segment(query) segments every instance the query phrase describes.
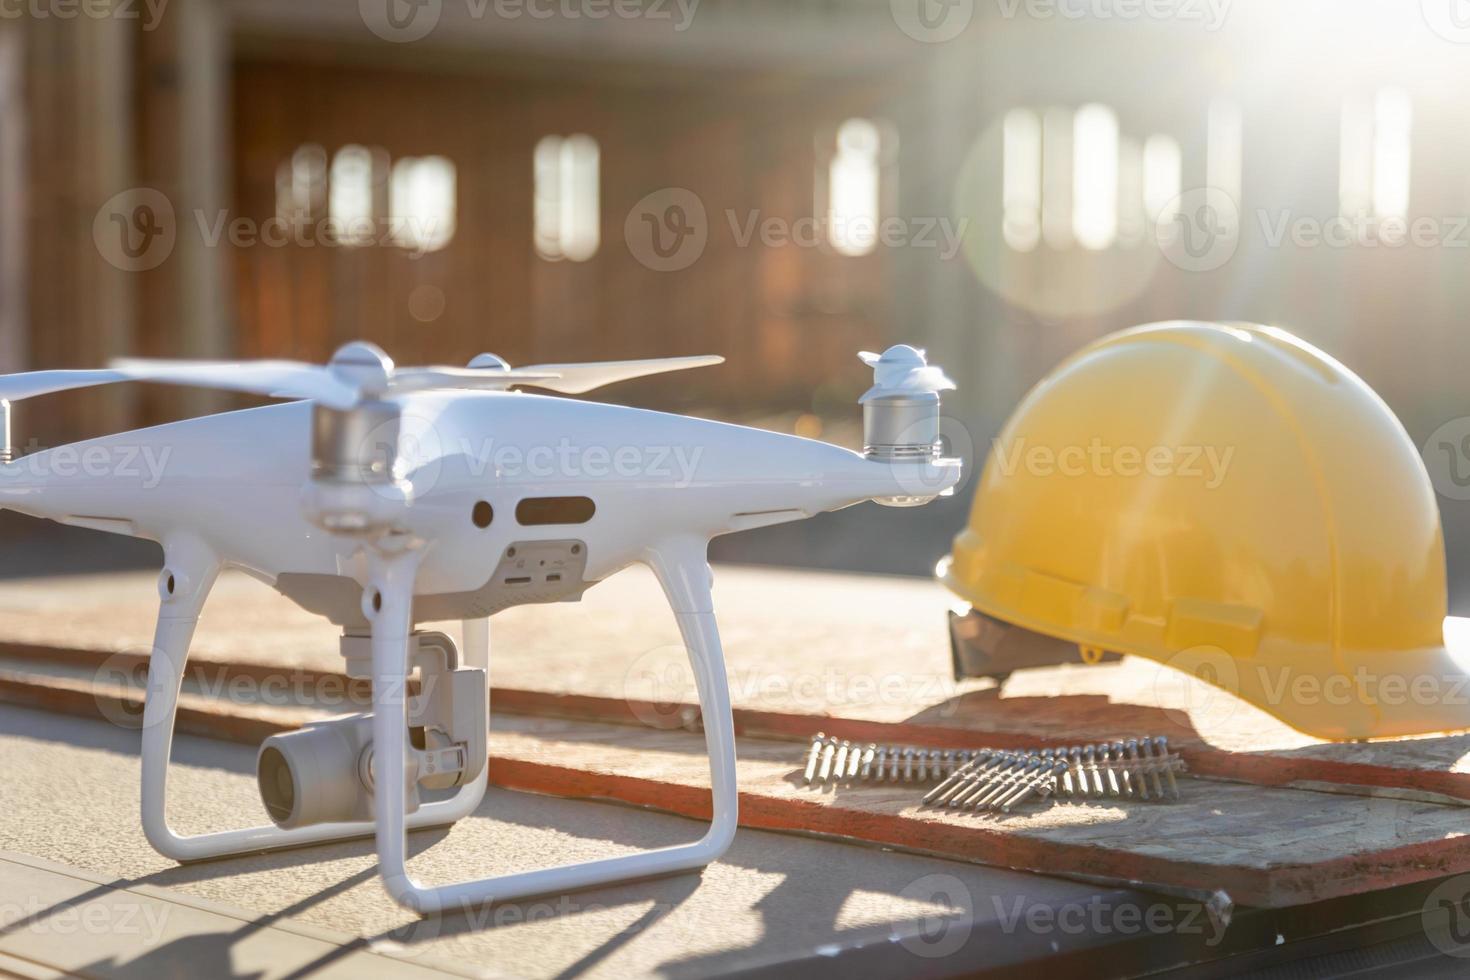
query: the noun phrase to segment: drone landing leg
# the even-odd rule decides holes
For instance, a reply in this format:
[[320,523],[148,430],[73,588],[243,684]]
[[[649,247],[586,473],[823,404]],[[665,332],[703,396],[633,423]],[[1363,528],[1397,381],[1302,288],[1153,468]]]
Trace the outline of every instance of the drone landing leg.
[[[212,550],[195,538],[172,539],[165,544],[165,570],[160,579],[161,606],[150,664],[142,734],[142,826],[149,843],[164,856],[183,862],[372,835],[375,827],[372,822],[334,823],[289,830],[267,825],[195,836],[181,836],[169,828],[166,813],[168,770],[179,695],[189,649],[201,611],[221,567]],[[453,798],[424,806],[407,822],[408,830],[453,823],[477,808],[487,787],[483,777],[460,789]]]
[[426,914],[698,868],[722,856],[733,839],[737,821],[735,745],[727,679],[710,593],[710,576],[704,540],[675,540],[649,552],[646,560],[658,576],[673,609],[693,666],[702,712],[711,770],[713,820],[704,836],[692,843],[624,856],[440,886],[422,886],[407,873],[404,822],[407,782],[405,684],[413,586],[419,557],[410,551],[376,558],[372,592],[365,606],[372,618],[375,771],[375,802],[380,869],[389,894],[404,907]]

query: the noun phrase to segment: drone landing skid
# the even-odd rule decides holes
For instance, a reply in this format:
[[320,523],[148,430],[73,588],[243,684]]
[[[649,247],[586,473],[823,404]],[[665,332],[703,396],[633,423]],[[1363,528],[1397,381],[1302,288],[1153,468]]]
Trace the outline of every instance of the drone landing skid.
[[[712,821],[703,838],[688,844],[607,859],[429,887],[413,880],[406,867],[406,831],[452,823],[474,811],[483,798],[488,780],[479,776],[448,800],[423,805],[413,814],[407,814],[407,679],[414,585],[422,554],[415,549],[373,551],[370,587],[363,605],[372,630],[374,780],[375,822],[325,824],[290,830],[266,826],[188,837],[170,831],[165,814],[167,772],[178,698],[188,651],[200,612],[222,565],[217,555],[196,538],[165,541],[166,568],[160,579],[161,605],[149,675],[142,744],[142,820],[146,838],[161,854],[180,861],[191,861],[375,835],[383,884],[397,903],[422,915],[700,868],[721,856],[733,839],[737,821],[735,747],[729,691],[711,596],[706,542],[695,538],[678,538],[648,550],[643,559],[655,571],[673,610],[691,660],[704,721],[712,784]],[[465,661],[471,666],[488,667],[488,630],[483,619],[465,623]]]
[[[179,835],[167,825],[167,780],[178,701],[189,649],[203,607],[222,565],[211,549],[194,539],[169,541],[165,548],[165,569],[160,578],[161,605],[150,662],[141,747],[141,813],[144,833],[150,844],[164,856],[184,863],[334,841],[375,836],[375,822],[327,823],[288,830],[268,825],[191,836]],[[475,810],[485,795],[486,781],[481,778],[461,788],[452,798],[424,805],[406,821],[409,829],[424,829],[451,824]],[[474,666],[484,666],[488,660],[488,631],[473,627],[468,633],[480,642],[467,642],[464,657]]]

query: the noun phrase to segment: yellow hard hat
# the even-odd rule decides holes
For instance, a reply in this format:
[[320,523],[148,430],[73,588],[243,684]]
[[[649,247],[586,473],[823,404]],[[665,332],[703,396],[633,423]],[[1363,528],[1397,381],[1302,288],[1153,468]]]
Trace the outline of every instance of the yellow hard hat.
[[1388,407],[1364,382],[1337,361],[1283,330],[1260,326],[1173,322],[1142,326],[1105,337],[1067,359],[1026,396],[990,449],[966,527],[938,571],[944,583],[982,615],[1091,650],[1141,655],[1208,679],[1310,735],[1333,740],[1429,733],[1470,727],[1470,676],[1445,645],[1446,581],[1443,540],[1435,493],[1417,449]]

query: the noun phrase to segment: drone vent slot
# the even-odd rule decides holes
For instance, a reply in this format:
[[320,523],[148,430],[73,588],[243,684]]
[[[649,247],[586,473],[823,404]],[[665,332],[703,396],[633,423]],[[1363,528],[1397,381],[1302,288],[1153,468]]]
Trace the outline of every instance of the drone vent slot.
[[590,520],[596,511],[594,500],[584,496],[562,496],[525,498],[516,505],[516,521],[523,526],[583,524]]

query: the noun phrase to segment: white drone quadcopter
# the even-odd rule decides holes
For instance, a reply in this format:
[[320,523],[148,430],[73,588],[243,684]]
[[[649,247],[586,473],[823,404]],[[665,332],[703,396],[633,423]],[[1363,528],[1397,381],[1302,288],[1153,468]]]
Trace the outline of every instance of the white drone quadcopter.
[[[524,385],[575,395],[617,381],[722,362],[717,356],[514,368],[491,354],[464,367],[398,368],[379,348],[359,341],[342,347],[326,366],[284,361],[220,362],[117,361],[108,370],[46,371],[0,376],[0,507],[52,520],[155,540],[165,553],[141,744],[141,821],[149,843],[172,860],[189,861],[375,834],[383,883],[397,902],[423,914],[701,867],[726,851],[738,823],[735,750],[729,691],[712,601],[707,545],[714,535],[792,521],[867,500],[898,506],[921,504],[954,488],[961,464],[940,454],[938,391],[954,386],[913,347],[860,356],[875,369],[875,386],[864,395],[865,451],[861,454],[819,441],[690,417],[509,390]],[[653,568],[676,618],[694,670],[711,768],[713,820],[694,844],[454,884],[426,886],[411,878],[405,866],[405,830],[450,824],[477,809],[487,785],[489,615],[513,605],[579,599],[586,588],[636,561]],[[317,722],[267,739],[258,754],[258,781],[272,825],[188,837],[170,830],[166,817],[167,774],[180,685],[198,616],[224,566],[240,568],[341,627],[348,673],[372,679],[372,712]],[[13,459],[8,402],[51,392],[119,381],[147,381],[244,391],[294,401],[127,432]],[[168,462],[156,485],[126,467],[54,465],[63,449],[74,462],[151,451]],[[417,622],[460,619],[463,653],[448,636],[415,630]],[[679,451],[696,466],[678,473],[649,461]],[[453,797],[420,804],[420,790],[456,788]]]

